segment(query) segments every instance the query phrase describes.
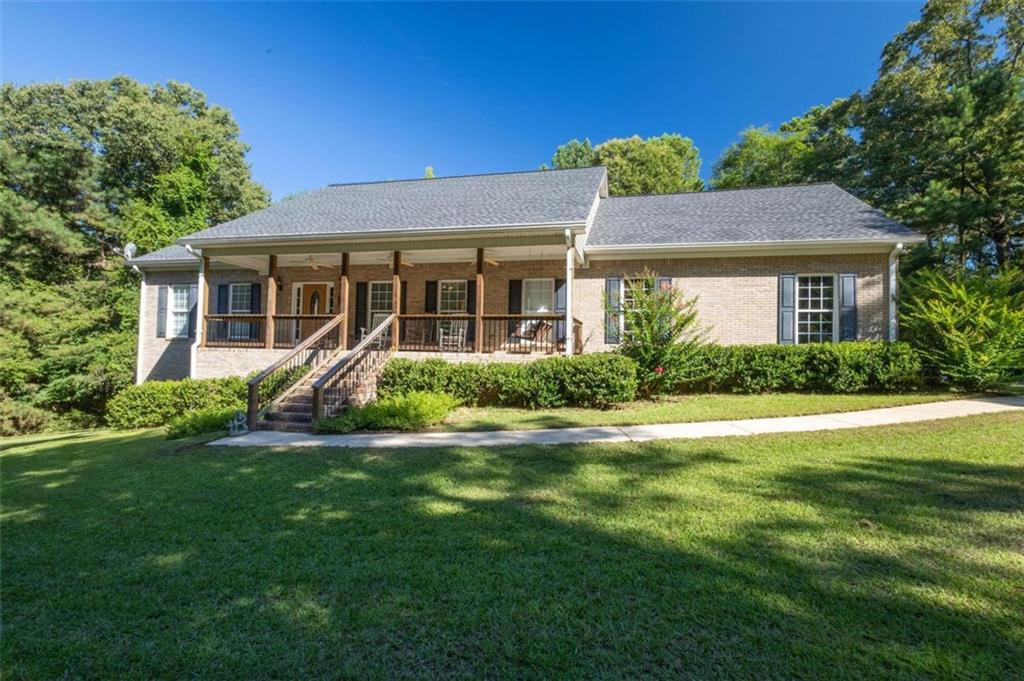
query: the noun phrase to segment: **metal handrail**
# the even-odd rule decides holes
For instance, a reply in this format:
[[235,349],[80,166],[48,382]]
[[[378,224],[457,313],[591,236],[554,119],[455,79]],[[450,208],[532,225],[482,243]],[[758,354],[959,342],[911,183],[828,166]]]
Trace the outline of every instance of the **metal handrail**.
[[[321,341],[330,333],[337,329],[343,339],[345,316],[342,312],[281,358],[252,378],[247,383],[248,390],[247,419],[249,429],[254,431],[261,411],[271,402],[282,396],[292,387],[332,358],[342,348],[343,343],[339,342],[337,348],[330,348],[331,352],[316,361],[321,351],[329,349],[320,345]],[[273,386],[271,390],[260,391],[261,386],[274,374],[280,375],[281,384]]]
[[[352,349],[345,354],[341,359],[327,370],[312,385],[312,416],[314,421],[331,415],[336,406],[345,402],[351,396],[351,390],[347,390],[345,386],[340,386],[340,394],[329,404],[324,403],[324,392],[337,389],[349,374],[363,370],[357,378],[364,378],[371,367],[360,366],[371,363],[380,364],[380,360],[390,354],[390,344],[382,341],[390,331],[397,315],[393,313],[386,318]],[[349,387],[355,388],[357,384]],[[344,374],[339,376],[344,369]]]

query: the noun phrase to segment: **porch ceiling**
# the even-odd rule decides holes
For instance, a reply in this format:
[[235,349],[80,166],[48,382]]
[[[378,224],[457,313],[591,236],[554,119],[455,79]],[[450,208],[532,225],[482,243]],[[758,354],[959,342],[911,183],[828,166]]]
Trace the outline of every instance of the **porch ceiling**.
[[[563,260],[565,256],[565,245],[546,244],[542,245],[489,247],[484,250],[485,261],[493,262],[551,260]],[[474,263],[476,258],[476,248],[445,248],[400,251],[403,264],[447,263]],[[281,254],[277,256],[278,267],[340,267],[342,256],[340,252],[330,251],[317,251],[313,252]],[[247,254],[211,254],[211,260],[219,265],[253,270],[266,273],[268,269],[268,256]],[[354,252],[350,254],[350,265],[374,265],[391,264],[392,250]]]

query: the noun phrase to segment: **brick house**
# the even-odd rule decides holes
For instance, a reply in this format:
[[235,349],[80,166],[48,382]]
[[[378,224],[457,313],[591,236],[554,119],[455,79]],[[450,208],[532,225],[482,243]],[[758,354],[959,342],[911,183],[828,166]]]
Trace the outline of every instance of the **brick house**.
[[137,380],[244,375],[286,362],[313,339],[321,351],[307,366],[338,364],[364,342],[392,353],[466,360],[521,359],[613,349],[622,333],[615,309],[626,303],[626,283],[647,267],[697,300],[701,321],[719,343],[797,343],[896,338],[895,280],[900,250],[924,238],[832,184],[609,198],[604,167],[585,168],[327,186],[188,236],[172,246],[128,260],[142,274]]

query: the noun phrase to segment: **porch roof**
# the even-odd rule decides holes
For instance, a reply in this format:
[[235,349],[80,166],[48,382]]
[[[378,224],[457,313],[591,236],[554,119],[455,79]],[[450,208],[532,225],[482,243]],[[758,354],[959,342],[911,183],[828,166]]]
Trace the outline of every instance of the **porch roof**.
[[348,238],[436,234],[478,229],[525,230],[538,227],[585,226],[605,182],[605,167],[522,172],[338,185],[331,185],[284,200],[270,207],[184,237],[178,243],[200,245],[250,241],[328,238]]

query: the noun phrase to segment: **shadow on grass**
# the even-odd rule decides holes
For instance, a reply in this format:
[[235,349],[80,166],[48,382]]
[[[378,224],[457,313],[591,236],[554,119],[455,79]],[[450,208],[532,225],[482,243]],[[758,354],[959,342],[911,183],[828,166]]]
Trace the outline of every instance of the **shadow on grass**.
[[[766,678],[937,675],[996,676],[1021,656],[1018,619],[1001,590],[1009,569],[982,564],[972,551],[939,551],[945,544],[925,534],[920,542],[871,541],[881,534],[969,524],[981,513],[1021,511],[1024,490],[1019,468],[927,458],[852,457],[825,469],[801,464],[760,471],[751,450],[730,442],[478,450],[280,452],[210,448],[176,451],[153,433],[96,439],[93,444],[50,441],[31,455],[4,457],[4,676],[285,677],[727,677]],[[968,591],[976,603],[966,605],[944,592]]]

